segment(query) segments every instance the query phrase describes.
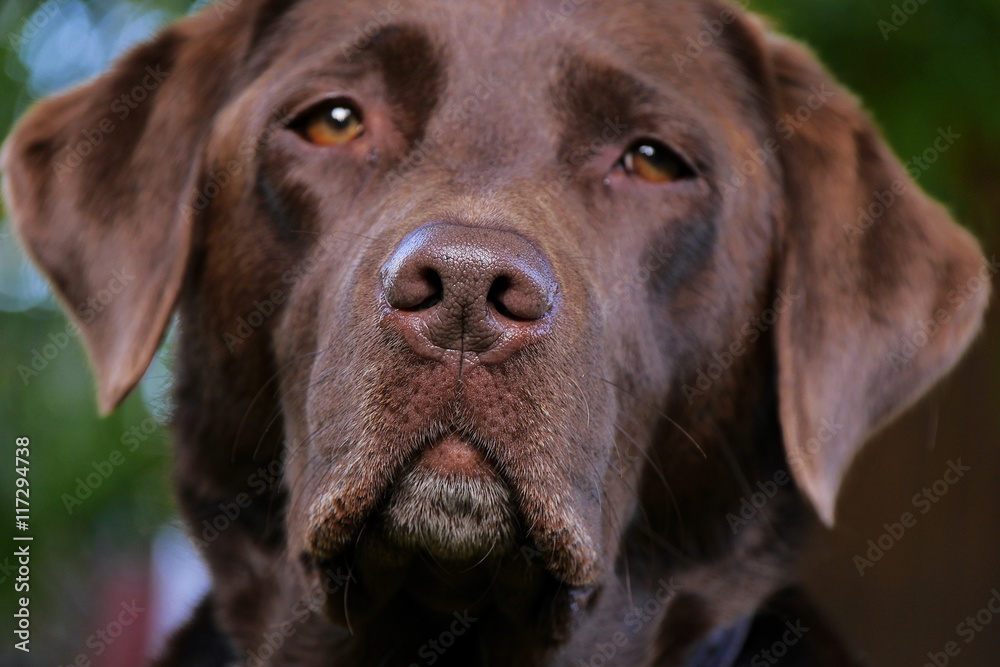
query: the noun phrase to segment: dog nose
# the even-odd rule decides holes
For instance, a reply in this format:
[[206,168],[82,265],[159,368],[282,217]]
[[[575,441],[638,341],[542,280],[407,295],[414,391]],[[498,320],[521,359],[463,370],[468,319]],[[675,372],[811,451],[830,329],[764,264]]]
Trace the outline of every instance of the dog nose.
[[418,347],[426,340],[437,348],[482,353],[500,346],[511,352],[546,333],[558,286],[550,264],[543,254],[524,237],[514,232],[446,223],[434,222],[422,225],[404,238],[381,271],[381,284],[385,300],[394,315],[393,320],[413,346]]

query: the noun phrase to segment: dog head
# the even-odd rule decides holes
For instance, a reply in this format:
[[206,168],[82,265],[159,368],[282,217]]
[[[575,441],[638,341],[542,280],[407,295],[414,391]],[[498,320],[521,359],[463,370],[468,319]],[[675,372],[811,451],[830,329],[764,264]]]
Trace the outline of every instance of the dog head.
[[[852,98],[801,47],[769,34],[753,18],[713,0],[609,3],[391,3],[261,2],[234,9],[222,4],[182,22],[122,59],[108,75],[33,108],[4,147],[5,191],[17,232],[81,329],[97,376],[101,410],[111,411],[140,379],[179,303],[181,330],[178,452],[188,505],[240,492],[256,458],[282,460],[283,528],[270,546],[295,566],[300,587],[317,587],[324,564],[350,563],[356,584],[326,600],[329,617],[359,625],[400,603],[435,611],[490,605],[517,617],[545,590],[595,591],[614,579],[635,540],[663,553],[642,558],[674,563],[719,556],[756,537],[731,534],[725,518],[756,479],[787,468],[800,495],[824,521],[832,523],[839,483],[863,441],[952,367],[977,330],[987,298],[977,243],[919,189]],[[118,275],[136,277],[107,302],[83,308]],[[247,526],[255,549],[266,540]]]

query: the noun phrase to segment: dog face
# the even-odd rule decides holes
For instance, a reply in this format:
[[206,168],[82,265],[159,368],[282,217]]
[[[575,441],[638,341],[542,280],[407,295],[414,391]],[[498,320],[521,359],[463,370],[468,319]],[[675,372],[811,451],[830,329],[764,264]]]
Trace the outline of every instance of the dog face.
[[[718,184],[765,125],[759,116],[728,124],[747,100],[716,94],[679,73],[666,53],[644,58],[664,32],[679,35],[694,17],[668,19],[644,40],[622,40],[644,20],[641,13],[587,54],[572,46],[609,18],[598,13],[554,26],[532,9],[487,42],[464,43],[454,26],[488,26],[496,9],[476,6],[448,10],[444,24],[405,13],[359,54],[342,52],[351,33],[338,34],[314,54],[275,64],[257,79],[292,119],[270,144],[260,176],[277,204],[267,220],[304,221],[329,256],[297,288],[275,342],[283,378],[289,446],[290,541],[312,558],[331,559],[356,546],[354,572],[363,582],[351,608],[356,623],[364,606],[378,609],[402,587],[428,607],[468,606],[480,598],[498,568],[489,566],[458,593],[446,581],[431,588],[412,572],[425,553],[447,564],[448,577],[486,559],[512,569],[517,587],[535,579],[522,566],[521,546],[538,551],[551,574],[568,586],[596,585],[635,506],[628,492],[640,483],[638,460],[665,428],[655,406],[666,405],[685,358],[707,358],[766,301],[772,220],[731,214],[724,209],[764,209],[768,191],[749,188],[728,204]],[[366,127],[353,139],[329,147],[309,137],[317,116],[340,112]],[[279,24],[313,45],[330,29],[350,30],[353,21],[314,22],[318,9],[304,5]],[[700,456],[697,441],[675,441],[667,466]],[[328,79],[288,77],[289,66],[316,72],[335,62]],[[530,54],[511,42],[509,34],[539,34]],[[237,115],[266,117],[255,94]],[[727,294],[725,301],[701,304],[704,293]],[[506,54],[487,63],[477,52]]]
[[[684,564],[767,550],[759,530],[732,535],[725,518],[754,481],[787,468],[799,489],[755,519],[755,525],[797,523],[798,493],[829,523],[839,481],[863,440],[952,366],[978,328],[986,292],[955,295],[981,267],[978,246],[908,178],[851,98],[799,47],[769,35],[752,19],[713,1],[597,3],[394,3],[380,10],[368,2],[299,1],[204,11],[131,53],[107,76],[34,109],[5,148],[6,192],[20,236],[80,324],[99,379],[101,409],[113,409],[141,376],[175,307],[179,307],[178,463],[181,504],[195,527],[210,505],[245,491],[259,462],[280,461],[283,481],[254,504],[277,508],[283,522],[245,512],[234,529],[205,551],[216,574],[223,623],[244,647],[302,591],[322,591],[326,617],[363,635],[389,613],[491,610],[509,626],[534,625],[540,603],[593,615],[615,603],[614,585],[631,566],[644,586]],[[90,320],[75,309],[119,269],[140,279]],[[113,100],[147,78],[156,79],[146,102],[103,125]],[[944,317],[940,332],[905,363],[897,363],[903,336]],[[779,577],[731,608],[713,598],[706,624],[750,610]],[[328,585],[340,565],[351,570],[351,590]],[[73,155],[95,126],[102,135],[74,165]],[[877,200],[885,213],[868,225],[857,214]],[[705,32],[708,45],[691,52],[686,38]]]

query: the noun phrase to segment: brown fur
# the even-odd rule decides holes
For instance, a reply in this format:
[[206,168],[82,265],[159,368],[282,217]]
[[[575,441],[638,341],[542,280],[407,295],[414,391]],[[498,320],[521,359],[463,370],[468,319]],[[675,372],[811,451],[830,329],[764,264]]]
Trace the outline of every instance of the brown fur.
[[[18,234],[82,329],[98,380],[101,411],[112,410],[141,377],[175,310],[180,326],[175,427],[178,502],[213,572],[214,592],[163,664],[220,664],[225,652],[275,665],[427,665],[423,650],[465,610],[477,619],[436,662],[440,665],[580,665],[622,632],[612,665],[676,665],[707,632],[763,609],[799,607],[771,597],[794,580],[791,566],[812,512],[832,523],[840,480],[864,440],[950,369],[978,329],[987,294],[953,297],[981,267],[979,247],[905,173],[856,102],[801,47],[769,34],[754,18],[714,1],[579,3],[503,1],[390,3],[392,22],[366,44],[353,44],[377,3],[249,0],[238,7],[207,8],[123,58],[107,76],[33,108],[4,147],[5,190]],[[547,334],[500,362],[450,349],[428,360],[380,318],[379,272],[405,235],[431,220],[515,233],[539,250],[558,281],[558,306]],[[464,491],[481,500],[498,547],[475,562],[432,562],[415,546],[399,549],[383,523],[436,526],[434,539],[480,548],[484,536],[447,513],[428,515],[419,503],[437,491],[400,481],[430,441],[460,432],[497,471]],[[332,93],[353,99],[364,112],[365,134],[337,150],[307,145],[286,126],[303,108]],[[662,187],[628,176],[613,166],[634,140],[657,137],[687,159],[696,175]],[[113,100],[159,65],[170,74],[75,169],[64,169],[68,151],[107,116]],[[795,477],[745,526],[733,530],[729,519],[758,483],[784,473]],[[108,283],[116,269],[139,277],[93,318],[75,307]],[[894,362],[903,339],[936,315],[948,321],[906,364]],[[846,664],[831,636],[817,631],[799,664]],[[247,499],[234,525],[209,541],[202,531],[223,505]],[[857,213],[895,185],[900,194],[873,226],[859,230]],[[684,60],[687,38],[706,28],[705,20],[726,26],[702,55]],[[247,336],[237,324],[255,310],[270,311]],[[773,308],[780,311],[772,325],[746,329]],[[729,367],[708,382],[707,368],[722,358]]]

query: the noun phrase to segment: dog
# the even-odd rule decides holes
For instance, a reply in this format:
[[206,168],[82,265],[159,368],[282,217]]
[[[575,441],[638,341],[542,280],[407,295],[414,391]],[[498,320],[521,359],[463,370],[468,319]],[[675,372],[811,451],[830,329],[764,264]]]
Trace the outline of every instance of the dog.
[[[175,486],[179,507],[213,575],[213,589],[159,661],[163,665],[654,665],[862,665],[795,586],[795,555],[812,525],[833,524],[839,485],[862,443],[954,366],[980,327],[988,290],[963,290],[983,267],[978,243],[920,190],[858,105],[804,47],[772,33],[760,19],[720,0],[526,2],[247,0],[209,6],[128,53],[101,78],[37,105],[20,121],[3,149],[5,196],[19,237],[80,329],[96,375],[101,412],[112,411],[140,379],[176,313]],[[82,306],[119,276],[135,277],[99,308]]]

